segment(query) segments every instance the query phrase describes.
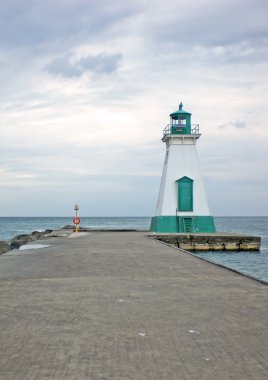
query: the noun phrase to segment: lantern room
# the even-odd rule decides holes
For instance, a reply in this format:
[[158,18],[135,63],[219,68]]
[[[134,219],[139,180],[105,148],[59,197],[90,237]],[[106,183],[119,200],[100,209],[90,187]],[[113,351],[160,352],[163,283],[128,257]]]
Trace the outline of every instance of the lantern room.
[[171,134],[191,134],[191,113],[187,112],[188,111],[183,110],[183,105],[181,102],[178,110],[170,114],[170,128]]

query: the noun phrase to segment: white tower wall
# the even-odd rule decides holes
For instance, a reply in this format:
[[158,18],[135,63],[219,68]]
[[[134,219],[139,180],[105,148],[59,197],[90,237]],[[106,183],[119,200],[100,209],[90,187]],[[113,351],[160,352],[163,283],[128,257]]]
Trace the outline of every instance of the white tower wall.
[[[205,216],[210,214],[205,192],[204,185],[200,170],[196,147],[196,142],[200,135],[179,136],[166,138],[166,153],[163,170],[158,200],[156,210],[156,216],[174,215],[187,216],[198,216],[200,215]],[[193,181],[193,211],[189,212],[177,212],[178,202],[178,190],[176,181],[185,176],[190,177]]]

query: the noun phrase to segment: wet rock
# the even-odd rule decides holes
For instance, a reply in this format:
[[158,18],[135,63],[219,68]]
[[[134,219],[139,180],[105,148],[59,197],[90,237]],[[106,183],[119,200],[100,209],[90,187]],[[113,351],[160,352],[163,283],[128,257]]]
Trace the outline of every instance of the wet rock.
[[13,238],[11,239],[10,244],[10,248],[13,249],[17,249],[22,245],[24,245],[30,242],[37,240],[37,236],[36,238],[35,235],[20,234],[22,235],[17,235]]
[[5,241],[0,241],[0,255],[5,253],[9,251],[10,250],[10,246],[9,242]]
[[46,230],[41,232],[39,237],[37,238],[40,239],[45,239],[51,236],[49,235],[54,231],[50,229],[48,229]]
[[37,239],[39,239],[41,236],[42,238],[43,232],[37,231],[33,231],[31,235],[32,236],[36,238]]
[[[22,234],[14,236],[11,240],[7,241],[0,241],[0,255],[11,250],[20,248],[20,246],[25,245],[29,243],[37,240],[46,238],[51,237],[51,233],[53,233],[53,229],[48,229],[42,232],[38,231],[34,231],[30,234]],[[68,236],[68,234],[64,235],[62,236]]]
[[26,244],[30,242],[32,242],[50,235],[49,234],[54,230],[47,230],[43,232],[37,231],[35,231],[30,234],[23,234],[17,235],[10,240],[10,249],[17,249],[21,246]]

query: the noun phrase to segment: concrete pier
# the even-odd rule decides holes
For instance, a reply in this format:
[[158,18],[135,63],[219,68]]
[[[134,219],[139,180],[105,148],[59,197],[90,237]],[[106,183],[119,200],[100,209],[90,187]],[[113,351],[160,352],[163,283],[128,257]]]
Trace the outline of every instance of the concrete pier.
[[261,238],[256,236],[242,235],[237,234],[233,233],[179,233],[181,234],[173,233],[154,233],[149,235],[160,241],[175,245],[177,247],[187,251],[255,251],[259,251],[261,243]]
[[1,343],[0,364],[0,379],[6,380],[79,379],[96,379],[154,380],[158,379],[207,380],[230,380],[266,380],[268,371],[267,326],[267,285],[209,263],[148,238],[141,232],[92,232],[77,238],[57,237],[34,242],[51,245],[39,250],[11,251],[0,256],[0,336]]

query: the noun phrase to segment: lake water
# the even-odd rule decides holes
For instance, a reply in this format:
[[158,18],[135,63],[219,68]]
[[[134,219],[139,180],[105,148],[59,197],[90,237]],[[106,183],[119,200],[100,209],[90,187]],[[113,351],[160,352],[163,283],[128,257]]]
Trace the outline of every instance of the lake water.
[[[4,217],[0,217],[0,240],[7,240],[18,234],[28,234],[35,230],[36,231],[43,231],[47,229],[55,229],[60,228],[66,225],[71,225],[73,217]],[[150,228],[151,217],[81,217],[81,226],[86,227],[99,229],[132,229],[145,230]]]
[[215,220],[217,231],[226,232],[234,232],[236,233],[253,235],[261,237],[261,248],[260,252],[228,252],[224,251],[210,252],[199,252],[195,254],[198,256],[211,261],[237,270],[240,272],[250,275],[268,282],[268,217],[216,217]]
[[[226,232],[232,232],[260,236],[262,239],[261,252],[201,252],[196,254],[201,257],[217,263],[219,263],[263,280],[268,281],[268,217],[215,217],[217,231]],[[29,233],[35,230],[42,231],[48,229],[53,229],[60,228],[68,224],[72,224],[72,217],[21,217],[17,218],[13,217],[0,217],[0,240],[7,240],[18,234]],[[151,217],[81,217],[81,225],[84,227],[110,229],[133,229],[144,230],[149,229],[150,225]]]

